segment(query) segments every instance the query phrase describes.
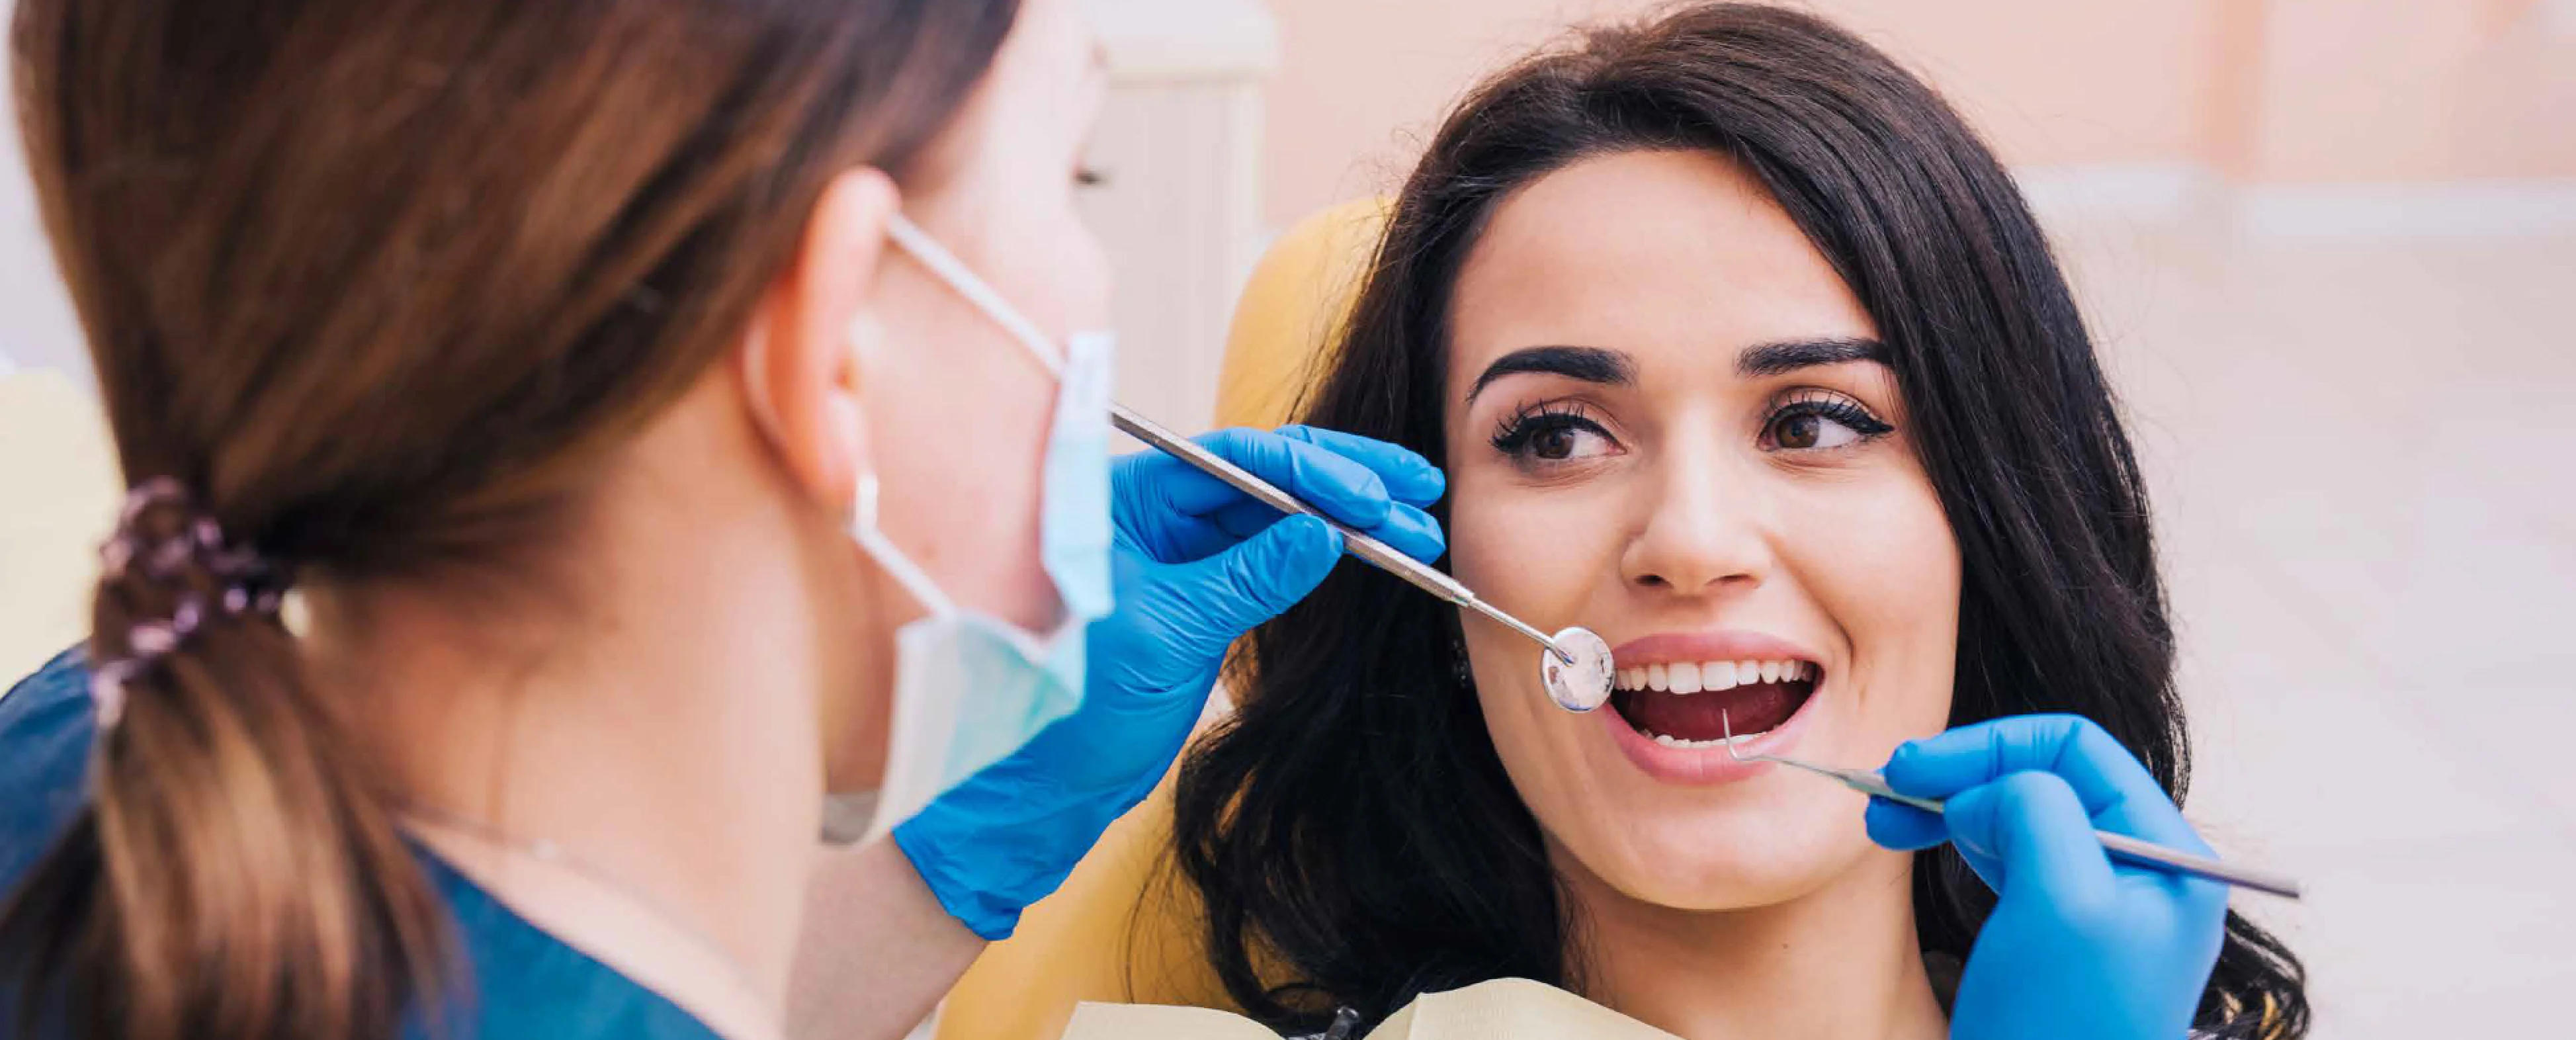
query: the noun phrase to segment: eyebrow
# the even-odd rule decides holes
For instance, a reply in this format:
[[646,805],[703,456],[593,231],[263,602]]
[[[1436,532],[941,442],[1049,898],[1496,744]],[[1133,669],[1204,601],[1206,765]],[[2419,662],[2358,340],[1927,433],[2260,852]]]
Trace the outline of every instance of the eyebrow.
[[1746,378],[1774,377],[1807,368],[1855,362],[1887,363],[1890,355],[1882,342],[1866,338],[1822,338],[1765,343],[1747,348],[1736,358],[1737,373]]
[[[1582,346],[1541,346],[1516,350],[1494,361],[1478,376],[1466,397],[1471,404],[1486,386],[1508,375],[1528,373],[1550,374],[1601,385],[1628,386],[1636,382],[1634,358],[1624,352]],[[1763,343],[1745,349],[1736,360],[1737,373],[1744,378],[1775,377],[1808,368],[1856,362],[1888,363],[1889,354],[1883,343],[1874,339],[1832,337]]]
[[1635,372],[1634,359],[1622,352],[1582,346],[1539,346],[1515,350],[1494,361],[1477,377],[1466,398],[1470,403],[1491,383],[1505,376],[1524,373],[1552,374],[1590,383],[1623,386],[1633,384]]

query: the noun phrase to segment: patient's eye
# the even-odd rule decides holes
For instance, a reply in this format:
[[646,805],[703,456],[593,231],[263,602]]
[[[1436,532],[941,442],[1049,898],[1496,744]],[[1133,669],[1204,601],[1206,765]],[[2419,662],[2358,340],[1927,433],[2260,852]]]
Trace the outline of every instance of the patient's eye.
[[1620,448],[1602,425],[1587,417],[1579,406],[1559,403],[1521,409],[1499,423],[1491,439],[1495,450],[1522,462],[1565,462],[1610,455]]
[[1762,436],[1765,450],[1803,451],[1824,450],[1851,446],[1892,432],[1894,427],[1877,418],[1866,406],[1848,396],[1823,390],[1802,390],[1777,405],[1766,419]]

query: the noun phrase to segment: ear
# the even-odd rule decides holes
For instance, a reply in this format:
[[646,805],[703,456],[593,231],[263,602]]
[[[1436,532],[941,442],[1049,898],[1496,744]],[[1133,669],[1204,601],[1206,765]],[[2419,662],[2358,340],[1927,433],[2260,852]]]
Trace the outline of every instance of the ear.
[[746,409],[792,476],[820,505],[845,510],[854,497],[858,476],[870,467],[860,392],[863,375],[852,337],[874,326],[867,308],[901,198],[892,180],[876,168],[856,168],[837,176],[820,196],[795,254],[769,289],[737,354]]

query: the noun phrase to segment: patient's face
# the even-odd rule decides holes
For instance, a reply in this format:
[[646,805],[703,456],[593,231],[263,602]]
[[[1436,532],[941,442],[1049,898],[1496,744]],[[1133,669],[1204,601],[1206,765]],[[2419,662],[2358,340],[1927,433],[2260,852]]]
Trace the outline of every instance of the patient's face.
[[1558,710],[1544,693],[1531,643],[1471,614],[1465,628],[1478,696],[1501,758],[1578,892],[1707,911],[1778,904],[1862,872],[1901,873],[1904,860],[1867,842],[1862,797],[1814,776],[1731,761],[1721,733],[1752,734],[1738,748],[1874,768],[1903,740],[1939,731],[1949,715],[1961,566],[1942,508],[1915,454],[1892,371],[1875,358],[1877,331],[1856,298],[1771,199],[1728,161],[1708,154],[1631,153],[1587,161],[1539,179],[1499,206],[1461,275],[1454,301],[1446,434],[1454,573],[1489,599],[1544,628],[1584,624],[1611,643],[1622,678],[1611,706],[1584,716]]

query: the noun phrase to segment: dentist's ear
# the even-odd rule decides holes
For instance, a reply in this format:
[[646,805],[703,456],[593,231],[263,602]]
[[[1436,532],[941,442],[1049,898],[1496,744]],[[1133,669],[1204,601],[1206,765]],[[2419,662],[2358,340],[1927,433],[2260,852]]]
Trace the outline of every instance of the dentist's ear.
[[840,174],[825,189],[810,216],[798,248],[767,293],[736,355],[746,404],[752,418],[793,477],[820,504],[837,511],[850,507],[859,475],[870,468],[861,391],[866,376],[854,338],[875,328],[871,296],[901,198],[891,178],[875,168],[858,168]]

